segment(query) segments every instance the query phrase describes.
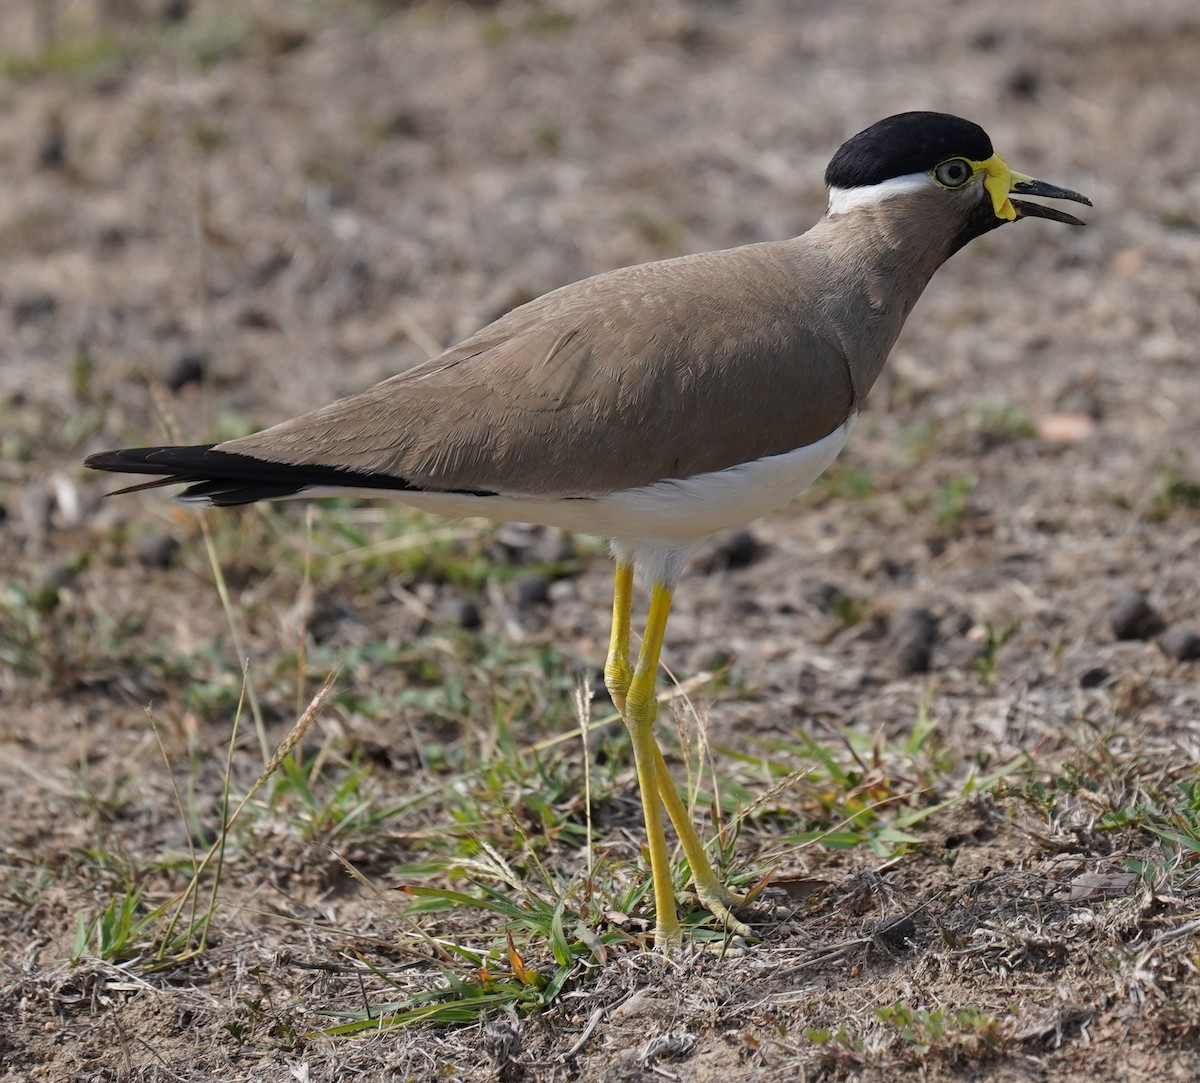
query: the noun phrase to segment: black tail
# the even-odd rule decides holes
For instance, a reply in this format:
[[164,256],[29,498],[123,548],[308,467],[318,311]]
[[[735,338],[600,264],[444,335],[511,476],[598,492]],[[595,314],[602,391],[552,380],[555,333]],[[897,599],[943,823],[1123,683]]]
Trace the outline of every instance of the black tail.
[[[116,490],[110,496],[176,484],[188,486],[177,496],[181,501],[218,506],[232,506],[299,495],[312,488],[332,487],[402,491],[447,491],[414,486],[403,479],[386,474],[361,472],[322,465],[277,463],[242,454],[220,451],[209,445],[121,449],[97,453],[86,457],[85,466],[103,471],[158,475],[157,479]],[[485,496],[494,494],[471,490],[471,495]]]

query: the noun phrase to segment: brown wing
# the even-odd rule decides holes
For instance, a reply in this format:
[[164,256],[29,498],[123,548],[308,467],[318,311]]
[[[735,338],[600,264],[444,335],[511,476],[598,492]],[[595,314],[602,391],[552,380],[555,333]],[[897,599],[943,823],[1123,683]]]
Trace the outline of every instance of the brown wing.
[[798,285],[796,242],[781,242],[677,259],[616,271],[565,287],[514,310],[445,354],[363,392],[261,432],[218,445],[219,450],[291,464],[312,464],[403,478],[411,486],[559,496],[594,495],[725,468],[816,442],[843,422],[855,405],[851,373],[832,335],[821,334],[820,314]]

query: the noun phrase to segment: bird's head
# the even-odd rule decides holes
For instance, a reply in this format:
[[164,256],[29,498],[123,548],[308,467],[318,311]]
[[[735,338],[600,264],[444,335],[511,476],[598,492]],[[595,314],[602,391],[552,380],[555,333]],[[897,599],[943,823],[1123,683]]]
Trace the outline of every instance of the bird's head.
[[977,124],[952,115],[930,112],[908,112],[883,119],[844,142],[832,159],[824,176],[830,195],[828,216],[835,217],[866,207],[878,207],[886,215],[910,222],[927,232],[944,233],[949,246],[946,258],[976,237],[1017,218],[1037,217],[1074,225],[1085,224],[1075,217],[1058,209],[1011,197],[1015,194],[1070,200],[1090,206],[1092,202],[1080,193],[1013,172],[993,147],[987,133]]

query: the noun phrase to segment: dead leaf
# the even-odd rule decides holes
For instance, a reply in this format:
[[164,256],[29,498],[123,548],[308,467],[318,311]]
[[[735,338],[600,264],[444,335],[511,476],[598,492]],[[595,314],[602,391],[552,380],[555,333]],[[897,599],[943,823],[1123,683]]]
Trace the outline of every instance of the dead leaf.
[[1071,880],[1070,902],[1078,902],[1114,898],[1125,894],[1129,886],[1136,878],[1134,874],[1125,872],[1111,873],[1082,873]]

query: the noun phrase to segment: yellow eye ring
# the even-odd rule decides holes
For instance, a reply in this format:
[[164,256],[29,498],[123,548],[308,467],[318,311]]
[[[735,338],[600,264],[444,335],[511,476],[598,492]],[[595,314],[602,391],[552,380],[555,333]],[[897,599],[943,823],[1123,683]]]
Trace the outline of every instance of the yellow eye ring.
[[936,166],[932,173],[935,180],[944,187],[951,189],[961,188],[971,180],[976,171],[972,164],[963,158],[952,158]]

